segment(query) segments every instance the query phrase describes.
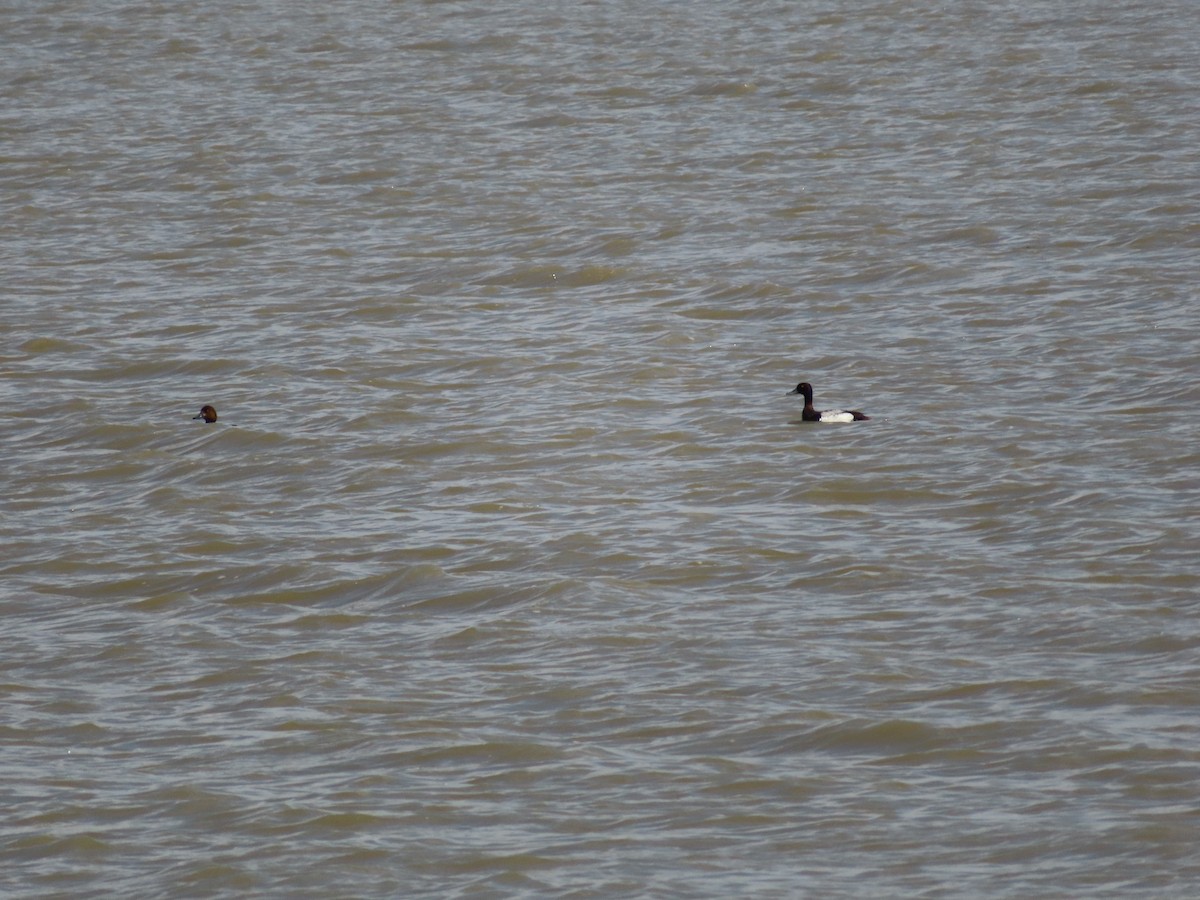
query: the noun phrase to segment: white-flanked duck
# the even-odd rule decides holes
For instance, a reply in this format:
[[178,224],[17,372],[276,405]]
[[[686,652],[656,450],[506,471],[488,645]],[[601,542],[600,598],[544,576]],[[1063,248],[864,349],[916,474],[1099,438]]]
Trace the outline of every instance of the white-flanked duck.
[[823,422],[847,422],[867,420],[871,418],[858,410],[839,410],[835,409],[819,411],[813,407],[813,390],[811,384],[802,381],[790,394],[799,394],[803,396],[805,401],[802,414],[802,421]]

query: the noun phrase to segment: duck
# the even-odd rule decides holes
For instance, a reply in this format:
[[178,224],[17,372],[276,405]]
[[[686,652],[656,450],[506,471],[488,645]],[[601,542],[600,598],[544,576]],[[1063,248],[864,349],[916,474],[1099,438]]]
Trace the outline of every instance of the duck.
[[813,407],[813,389],[810,383],[802,382],[788,394],[799,394],[803,396],[805,401],[802,414],[802,421],[821,422],[848,422],[868,420],[870,417],[857,410],[841,410],[835,409],[819,411]]
[[193,420],[202,420],[206,423],[215,423],[218,419],[217,410],[211,405],[204,405],[200,410],[199,414],[193,417]]

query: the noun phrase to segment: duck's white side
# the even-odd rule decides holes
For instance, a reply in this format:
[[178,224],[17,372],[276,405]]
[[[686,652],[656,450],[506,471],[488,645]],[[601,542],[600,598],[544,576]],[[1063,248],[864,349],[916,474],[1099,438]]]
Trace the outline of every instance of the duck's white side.
[[819,413],[819,422],[846,423],[856,421],[852,413],[840,410],[824,410]]

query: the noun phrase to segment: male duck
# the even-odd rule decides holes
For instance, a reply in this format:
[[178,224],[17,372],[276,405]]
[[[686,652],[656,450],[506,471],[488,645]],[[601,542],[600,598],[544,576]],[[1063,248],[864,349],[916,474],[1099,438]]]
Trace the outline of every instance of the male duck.
[[193,417],[193,421],[202,419],[205,423],[214,423],[218,420],[217,412],[212,405],[204,405],[197,416]]
[[813,406],[813,390],[811,384],[802,381],[790,394],[802,394],[805,400],[802,415],[802,421],[823,422],[847,422],[867,420],[871,418],[858,410],[831,410],[817,411]]

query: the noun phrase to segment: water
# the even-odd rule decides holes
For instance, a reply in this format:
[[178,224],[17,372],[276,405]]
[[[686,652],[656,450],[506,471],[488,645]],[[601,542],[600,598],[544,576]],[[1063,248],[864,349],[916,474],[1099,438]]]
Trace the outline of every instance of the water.
[[[827,2],[561,3],[360,2],[324,5],[152,2],[24,5],[1,14],[0,401],[0,601],[5,623],[0,889],[8,896],[834,896],[1191,897],[1200,891],[1196,519],[1200,154],[1195,126],[1200,12],[1189,3],[836,4]],[[864,408],[866,424],[803,426],[791,387],[813,381],[818,405]],[[217,425],[190,420],[204,402],[219,408]]]

